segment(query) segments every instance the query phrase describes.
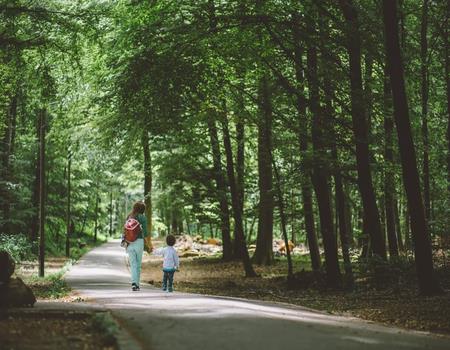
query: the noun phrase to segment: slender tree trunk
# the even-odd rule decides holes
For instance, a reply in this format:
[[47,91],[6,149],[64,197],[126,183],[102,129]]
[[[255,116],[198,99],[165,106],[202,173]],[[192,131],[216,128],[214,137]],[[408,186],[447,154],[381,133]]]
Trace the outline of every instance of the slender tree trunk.
[[243,225],[241,213],[242,213],[240,206],[239,196],[236,183],[234,166],[231,142],[229,133],[227,116],[225,114],[222,121],[223,140],[226,158],[228,181],[230,188],[233,214],[235,222],[235,239],[237,239],[240,244],[240,249],[242,253],[242,260],[246,277],[255,277],[256,275],[249,257],[248,251],[243,230]]
[[220,211],[221,229],[223,245],[223,259],[226,261],[232,260],[233,256],[230,228],[230,216],[227,195],[227,187],[226,182],[222,168],[220,147],[216,125],[215,121],[210,118],[208,120],[208,129],[210,138],[211,148],[213,159],[213,165],[218,199]]
[[[307,51],[307,77],[309,92],[310,108],[313,120],[312,127],[312,140],[314,153],[313,176],[313,184],[319,209],[320,223],[325,253],[325,265],[327,276],[328,284],[333,287],[339,286],[341,281],[341,276],[338,262],[337,243],[333,227],[333,217],[331,203],[330,179],[327,162],[327,150],[324,141],[328,131],[328,126],[320,110],[319,99],[319,85],[317,74],[317,55],[316,46],[310,45]],[[316,33],[315,22],[310,28],[310,32]]]
[[400,218],[399,202],[396,197],[394,200],[394,214],[396,230],[396,234],[398,243],[398,247],[399,251],[405,251],[405,248],[401,233],[402,231],[401,227]]
[[294,15],[292,27],[293,34],[295,62],[295,71],[298,88],[298,93],[296,107],[298,115],[299,125],[299,141],[301,156],[301,168],[303,172],[301,183],[301,191],[303,211],[306,235],[310,253],[312,269],[317,272],[320,269],[321,263],[318,243],[314,223],[313,201],[311,187],[311,172],[310,165],[306,158],[308,149],[308,124],[305,97],[305,81],[302,49],[300,43],[299,19]]
[[145,215],[147,219],[147,231],[149,235],[145,239],[145,246],[147,251],[150,252],[153,250],[152,242],[151,240],[153,227],[152,220],[153,209],[152,206],[152,163],[150,147],[150,142],[148,132],[144,129],[142,138],[142,142],[144,161],[144,195],[145,211]]
[[273,213],[274,207],[272,181],[272,166],[270,158],[272,143],[272,108],[269,87],[266,74],[262,76],[260,83],[259,92],[260,118],[258,124],[258,175],[259,173],[258,183],[260,199],[258,210],[259,209],[257,242],[254,257],[255,264],[261,264],[268,265],[272,263],[273,259]]
[[[221,229],[223,245],[223,260],[228,261],[233,258],[233,254],[239,252],[239,247],[236,246],[238,240],[235,241],[234,253],[231,238],[230,221],[230,216],[227,195],[227,186],[225,177],[222,168],[220,146],[215,120],[208,119],[208,128],[213,158],[213,165],[217,191],[217,197],[219,204],[220,211]],[[240,144],[238,141],[237,168],[238,176],[237,183],[237,189],[240,203],[242,202],[241,217],[243,209],[244,173],[244,128],[242,124],[236,127],[241,133],[242,138]],[[217,28],[216,8],[213,0],[208,0],[209,26],[211,31],[215,32]]]
[[67,198],[66,221],[66,228],[65,251],[66,257],[70,258],[70,245],[71,229],[72,225],[71,224],[72,220],[71,211],[71,170],[72,154],[70,149],[68,149],[67,160]]
[[109,236],[112,236],[113,232],[113,193],[111,188],[110,192],[110,196],[109,211]]
[[[37,153],[35,164],[35,177],[33,183],[33,192],[32,199],[33,211],[30,228],[31,234],[31,241],[36,242],[39,234],[39,199],[40,167],[39,150],[38,146]],[[37,138],[36,143],[39,144],[40,130],[40,118],[38,115],[38,121],[36,124]]]
[[364,91],[366,108],[367,122],[367,129],[368,139],[370,143],[372,140],[371,129],[372,131],[373,99],[373,95],[372,91],[373,87],[373,65],[374,61],[371,52],[366,52],[364,59],[365,70],[364,79]]
[[[15,93],[11,100],[7,116],[6,130],[4,132],[4,137],[2,141],[3,149],[1,153],[2,163],[0,178],[5,183],[10,182],[11,170],[11,158],[14,148],[16,129],[17,111],[18,97]],[[3,191],[0,192],[3,198],[2,199],[3,223],[0,227],[1,232],[12,233],[11,216],[10,190],[4,185],[1,185],[5,187]]]
[[411,226],[414,243],[416,268],[418,277],[419,288],[422,294],[426,295],[430,295],[438,293],[442,291],[434,271],[431,247],[431,241],[428,229],[420,187],[420,183],[409,117],[409,113],[404,78],[403,66],[399,41],[397,17],[397,0],[383,0],[383,13],[385,30],[386,48],[386,54],[392,89],[394,109],[394,114],[399,144],[402,166],[403,179],[405,187],[411,219]]
[[385,142],[384,149],[385,163],[384,186],[385,213],[386,219],[386,228],[390,257],[398,256],[398,243],[395,226],[395,188],[393,166],[394,168],[393,145],[393,137],[392,139],[393,127],[391,89],[388,75],[386,70],[385,72],[384,81],[384,120]]
[[353,230],[353,221],[352,208],[351,201],[350,190],[344,178],[343,180],[343,191],[345,199],[344,206],[345,213],[347,226],[348,237],[349,243],[349,247],[353,247],[354,243]]
[[[332,158],[334,162],[334,170],[333,172],[335,187],[337,222],[339,226],[339,234],[344,264],[345,276],[345,283],[348,288],[352,288],[354,284],[354,279],[350,256],[350,252],[349,231],[346,213],[345,211],[346,203],[346,199],[343,187],[343,183],[338,154],[336,139],[336,134],[331,125],[330,126],[330,134]],[[324,87],[326,102],[326,113],[330,123],[334,120],[333,116],[332,93],[333,85],[326,76],[324,82]]]
[[45,272],[45,265],[44,267],[45,259],[45,191],[45,148],[46,126],[46,110],[41,110],[40,115],[40,121],[39,125],[40,133],[40,140],[39,145],[40,153],[39,161],[40,165],[39,167],[40,171],[39,182],[39,249],[39,276],[44,278]]
[[[96,194],[96,199],[95,214],[94,231],[94,242],[97,242],[98,232],[98,227],[99,211],[99,207],[100,199],[98,191]],[[98,185],[97,186],[98,188]]]
[[[350,244],[348,230],[347,220],[345,210],[345,195],[343,190],[342,177],[340,169],[336,168],[334,175],[335,186],[336,202],[338,217],[339,229],[339,233],[344,264],[345,275],[346,285],[349,287],[353,286],[354,282],[353,272],[351,263],[350,252]],[[337,161],[338,157],[336,147],[333,147],[333,156]]]
[[[236,140],[237,144],[236,165],[236,171],[237,189],[238,191],[241,210],[241,214],[244,221],[245,221],[244,212],[244,181],[245,159],[245,133],[244,122],[241,116],[237,118],[236,125]],[[234,250],[236,258],[240,258],[240,253],[239,249],[238,240],[234,240]],[[244,101],[240,102],[241,112],[243,109],[243,102]],[[239,97],[240,99],[243,97]]]
[[[449,35],[450,29],[448,24],[444,32],[444,45],[445,67],[445,79],[446,85],[447,107],[448,118],[447,125],[447,131],[446,135],[447,139],[447,170],[448,196],[450,196],[450,44]],[[450,18],[450,1],[447,0],[446,15],[446,19]]]
[[386,248],[384,242],[379,212],[372,180],[372,176],[370,166],[370,154],[368,144],[368,135],[367,120],[362,83],[361,66],[361,41],[358,22],[357,13],[352,0],[339,0],[343,13],[347,23],[347,41],[350,66],[351,98],[352,119],[353,129],[356,146],[356,157],[358,177],[358,184],[362,199],[364,214],[364,218],[368,221],[366,226],[369,232],[373,253],[386,260]]
[[422,115],[422,130],[423,152],[423,184],[424,200],[426,219],[429,224],[431,216],[430,191],[430,181],[429,158],[429,149],[428,126],[428,97],[429,93],[428,82],[428,65],[427,61],[428,47],[427,35],[428,23],[428,6],[429,0],[423,0],[422,11],[421,34],[421,93]]
[[280,178],[278,170],[272,154],[271,155],[271,160],[275,175],[276,179],[278,201],[277,202],[279,209],[281,222],[281,226],[283,238],[285,243],[286,251],[288,266],[288,281],[293,281],[293,267],[290,249],[289,246],[289,241],[286,226],[286,216],[284,208],[284,203],[283,192],[281,186]]

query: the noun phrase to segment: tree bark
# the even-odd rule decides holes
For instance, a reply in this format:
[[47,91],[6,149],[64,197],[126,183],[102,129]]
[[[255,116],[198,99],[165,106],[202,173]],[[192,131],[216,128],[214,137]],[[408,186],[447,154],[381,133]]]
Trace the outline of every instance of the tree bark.
[[112,189],[111,187],[110,194],[109,212],[109,236],[112,236],[113,232],[113,194]]
[[239,197],[236,183],[234,165],[232,150],[227,117],[226,115],[223,116],[222,125],[223,139],[226,158],[228,181],[231,194],[233,215],[235,222],[235,239],[238,240],[242,254],[242,260],[246,277],[253,277],[257,276],[254,270],[249,256],[244,234],[243,227]]
[[294,56],[295,72],[298,89],[298,93],[296,107],[298,115],[298,119],[299,131],[298,135],[301,157],[301,167],[303,174],[301,181],[301,191],[303,211],[307,240],[311,259],[311,264],[313,271],[319,271],[321,264],[320,255],[314,223],[313,201],[311,187],[311,179],[312,175],[310,165],[306,158],[307,156],[309,132],[305,98],[305,82],[302,47],[300,45],[301,36],[299,30],[300,23],[295,13],[293,17],[292,29],[294,46]]
[[260,118],[258,124],[258,184],[260,200],[258,210],[258,228],[256,248],[253,259],[256,264],[270,265],[273,261],[273,215],[274,205],[273,194],[271,154],[272,144],[272,109],[270,91],[267,75],[263,75],[260,81],[259,92],[259,100]]
[[427,61],[428,47],[427,33],[428,25],[428,4],[429,0],[423,0],[422,10],[421,31],[421,96],[422,118],[422,126],[423,156],[423,187],[425,211],[427,222],[429,223],[431,218],[430,183],[429,156],[428,118],[428,97],[429,93],[428,74],[428,65]]
[[[2,144],[3,148],[1,156],[2,158],[2,172],[0,173],[0,177],[5,184],[10,181],[11,173],[11,157],[13,153],[15,140],[17,116],[18,95],[14,94],[9,105],[7,116],[6,130],[4,132],[4,136]],[[11,214],[10,190],[5,186],[4,190],[0,192],[2,196],[3,223],[0,228],[3,233],[12,233]]]
[[339,229],[339,234],[344,264],[345,278],[346,287],[352,288],[354,284],[354,279],[350,256],[350,252],[349,227],[345,210],[346,206],[346,199],[343,187],[343,183],[339,160],[336,136],[336,134],[331,123],[334,119],[333,115],[332,94],[333,86],[327,75],[324,79],[324,87],[326,103],[326,114],[329,121],[332,159],[334,163],[333,178],[334,176],[336,202],[337,222]]
[[276,179],[278,203],[279,210],[280,214],[281,224],[282,233],[286,249],[286,253],[288,265],[288,281],[293,281],[293,267],[290,249],[289,246],[289,241],[286,227],[287,223],[286,214],[285,215],[283,192],[281,186],[280,178],[278,170],[272,154],[271,155],[271,160],[273,167]]
[[[315,46],[309,45],[307,52],[307,77],[309,92],[310,110],[313,118],[312,127],[312,140],[314,153],[313,176],[313,184],[319,209],[320,223],[325,255],[325,265],[328,284],[333,287],[338,287],[341,282],[341,274],[339,268],[336,237],[334,236],[333,219],[331,204],[330,177],[327,163],[327,148],[324,142],[326,134],[329,130],[319,104],[319,84],[317,74],[317,52]],[[309,28],[311,33],[316,33],[314,22]]]
[[[244,211],[244,182],[245,160],[245,129],[244,122],[242,117],[238,117],[235,127],[236,127],[236,140],[237,144],[236,163],[236,173],[237,189],[238,191],[242,218],[245,222]],[[236,258],[240,258],[240,252],[237,239],[234,242],[234,250]],[[241,111],[242,113],[243,107],[243,103],[241,100],[240,104],[242,108]],[[242,99],[242,96],[238,98]]]
[[431,247],[431,241],[428,229],[420,187],[419,174],[417,168],[415,149],[412,136],[404,78],[403,66],[399,41],[397,15],[397,0],[383,0],[383,15],[385,31],[386,49],[386,55],[391,83],[393,97],[394,113],[402,165],[403,178],[411,220],[411,227],[414,244],[416,268],[420,292],[425,295],[430,295],[442,292],[434,271]]
[[364,103],[364,94],[362,85],[361,62],[361,41],[358,22],[357,13],[352,0],[339,0],[340,5],[347,23],[347,47],[349,56],[350,66],[351,100],[351,109],[353,130],[356,146],[356,157],[358,177],[358,184],[362,199],[364,214],[364,219],[368,221],[366,226],[369,232],[373,253],[386,260],[386,248],[384,242],[379,212],[372,180],[372,176],[370,166],[370,155],[368,141],[368,134],[366,110]]
[[46,126],[46,110],[41,110],[40,115],[40,120],[39,127],[40,131],[39,154],[40,171],[39,182],[39,276],[44,278],[45,272],[45,268],[44,264],[45,260],[45,195],[46,191],[45,186],[45,148]]
[[227,195],[227,187],[222,168],[220,148],[216,124],[214,120],[208,117],[208,128],[213,159],[213,164],[217,193],[217,198],[219,203],[222,239],[223,243],[223,260],[228,261],[233,258],[232,246],[230,228],[230,216]]
[[392,114],[392,107],[391,90],[389,78],[385,67],[384,86],[384,123],[385,139],[384,152],[385,162],[384,185],[385,214],[386,220],[386,228],[390,257],[398,256],[398,242],[396,233],[395,214],[395,188],[393,166],[394,168],[393,145],[393,138],[392,134],[394,129]]
[[150,253],[153,249],[152,243],[151,239],[153,226],[152,223],[152,216],[153,212],[152,203],[152,162],[151,157],[150,144],[148,132],[144,130],[142,138],[142,142],[144,161],[144,195],[145,211],[145,215],[147,219],[147,231],[149,235],[145,239],[145,249]]
[[[444,45],[445,67],[445,75],[447,103],[447,111],[448,115],[447,128],[446,139],[447,137],[447,172],[448,194],[450,197],[450,44],[449,35],[450,29],[448,24],[444,32]],[[450,18],[450,1],[447,1],[446,14],[446,19]]]
[[394,214],[396,229],[396,234],[398,243],[398,247],[399,251],[405,251],[405,245],[402,236],[402,230],[400,220],[400,218],[399,201],[395,197],[394,204]]
[[[100,199],[98,191],[96,194],[96,200],[95,213],[94,232],[94,242],[97,242],[98,232],[98,227],[99,211],[99,207]],[[98,184],[97,187],[98,189]]]
[[71,257],[70,256],[70,248],[71,226],[72,219],[71,212],[71,170],[72,154],[70,148],[68,149],[67,160],[67,196],[66,201],[67,199],[66,220],[66,226],[65,253],[67,258]]

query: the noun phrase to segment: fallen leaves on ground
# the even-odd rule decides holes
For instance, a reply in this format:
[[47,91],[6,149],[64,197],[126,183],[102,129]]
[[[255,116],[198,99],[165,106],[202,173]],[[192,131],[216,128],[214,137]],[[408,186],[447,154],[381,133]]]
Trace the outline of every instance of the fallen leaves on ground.
[[[364,319],[411,329],[446,334],[450,334],[450,293],[432,297],[423,297],[418,294],[414,269],[399,272],[395,270],[391,275],[381,277],[381,283],[375,283],[371,275],[359,274],[353,291],[332,290],[319,286],[312,286],[308,283],[294,290],[289,289],[286,280],[286,260],[276,260],[273,266],[255,266],[255,270],[262,277],[258,278],[244,278],[243,269],[241,262],[224,262],[217,258],[182,258],[180,271],[175,274],[175,289],[180,291],[213,295],[240,297],[251,299],[282,302],[300,305],[336,314],[359,317]],[[161,268],[161,259],[148,255],[144,258],[142,279],[160,288],[162,275]],[[438,271],[444,289],[450,289],[450,268],[443,266]],[[307,276],[309,273],[300,273],[299,276]]]

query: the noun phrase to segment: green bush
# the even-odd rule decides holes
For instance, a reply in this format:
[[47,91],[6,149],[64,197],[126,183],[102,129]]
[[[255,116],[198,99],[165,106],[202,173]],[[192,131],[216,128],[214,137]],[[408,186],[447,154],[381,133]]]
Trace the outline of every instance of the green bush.
[[23,260],[31,260],[37,258],[33,252],[35,251],[35,245],[28,239],[26,235],[22,234],[9,235],[5,234],[0,234],[0,249],[8,252],[16,263],[17,263]]

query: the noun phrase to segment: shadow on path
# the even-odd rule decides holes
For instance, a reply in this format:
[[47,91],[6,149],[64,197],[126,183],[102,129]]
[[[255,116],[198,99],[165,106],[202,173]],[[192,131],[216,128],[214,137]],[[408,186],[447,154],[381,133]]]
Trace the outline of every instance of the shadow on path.
[[131,292],[125,252],[116,240],[96,248],[84,256],[66,275],[66,279],[70,286],[88,300],[103,308],[110,310],[139,341],[143,348],[157,350],[172,349],[212,349],[216,350],[231,349],[279,349],[286,347],[300,349],[384,349],[450,349],[450,342],[448,338],[437,337],[422,333],[387,327],[353,318],[335,316],[294,306],[222,297],[214,297],[182,293],[165,293],[147,284],[141,285],[141,292]]

